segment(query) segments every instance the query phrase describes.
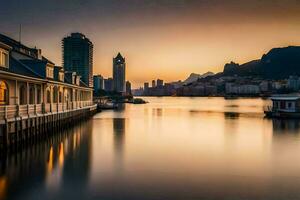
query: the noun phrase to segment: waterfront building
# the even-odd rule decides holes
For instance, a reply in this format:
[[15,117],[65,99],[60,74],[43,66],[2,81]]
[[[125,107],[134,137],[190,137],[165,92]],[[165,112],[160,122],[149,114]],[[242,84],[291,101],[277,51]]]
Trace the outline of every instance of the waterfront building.
[[64,38],[63,38],[62,42],[63,54],[63,66],[66,71],[71,71],[75,72],[79,75],[81,76],[83,82],[90,87],[93,87],[93,45],[91,41],[84,35],[80,33],[71,33],[71,35]]
[[152,80],[152,88],[156,87],[156,81],[154,80]]
[[119,53],[118,54],[114,59],[113,57],[113,90],[117,92],[124,93],[126,92],[125,84],[126,76],[125,74],[126,68],[125,58]]
[[247,84],[242,85],[231,83],[226,83],[225,90],[226,88],[226,94],[244,95],[256,95],[260,93],[260,89],[259,85]]
[[160,79],[157,79],[157,85],[155,85],[159,88],[163,87],[164,81]]
[[137,96],[142,96],[144,91],[142,87],[141,87],[137,89],[133,89],[132,91],[132,95]]
[[287,82],[287,85],[288,89],[295,91],[298,91],[300,88],[300,78],[297,76],[290,76]]
[[146,82],[144,84],[144,91],[147,92],[149,88],[149,84],[150,83]]
[[113,79],[111,78],[107,78],[109,79],[104,79],[104,90],[106,91],[110,91],[108,92],[113,91]]
[[131,95],[132,94],[131,89],[131,83],[128,81],[126,81],[126,95]]
[[[25,125],[30,119],[45,118],[60,115],[64,117],[73,115],[75,111],[79,111],[84,109],[88,112],[89,109],[95,108],[93,102],[93,88],[89,87],[81,81],[81,77],[75,72],[65,71],[63,67],[57,66],[42,55],[41,50],[28,47],[4,35],[0,34],[0,64],[0,124],[0,135],[1,139],[0,144],[5,144],[9,138],[8,133],[12,133],[27,127],[28,128],[29,124]],[[37,125],[37,120],[33,124]],[[45,119],[49,120],[50,118]]]
[[298,95],[277,95],[270,98],[272,101],[272,106],[269,106],[265,108],[265,114],[267,117],[282,118],[299,118],[300,116],[300,96]]
[[263,81],[259,84],[260,90],[261,92],[266,93],[264,92],[269,92],[270,90],[270,85],[269,81]]
[[103,76],[99,75],[96,75],[94,76],[93,77],[94,90],[96,91],[103,90],[104,88],[104,80]]

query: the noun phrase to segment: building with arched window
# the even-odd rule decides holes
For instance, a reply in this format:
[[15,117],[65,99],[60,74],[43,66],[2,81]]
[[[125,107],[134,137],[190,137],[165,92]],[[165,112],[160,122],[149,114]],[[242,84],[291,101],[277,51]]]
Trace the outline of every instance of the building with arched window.
[[[43,56],[40,49],[30,48],[4,35],[0,34],[0,123],[7,115],[1,117],[1,106],[10,106],[9,112],[20,112],[10,115],[13,116],[18,116],[24,113],[28,115],[30,112],[41,113],[45,113],[60,112],[69,109],[83,108],[87,106],[93,105],[93,89],[81,81],[81,77],[75,72],[65,71],[63,67],[55,66],[55,64]],[[22,112],[27,108],[27,111]]]
[[0,105],[7,105],[9,104],[8,99],[8,95],[9,97],[8,92],[9,92],[8,89],[6,82],[2,80],[0,80]]

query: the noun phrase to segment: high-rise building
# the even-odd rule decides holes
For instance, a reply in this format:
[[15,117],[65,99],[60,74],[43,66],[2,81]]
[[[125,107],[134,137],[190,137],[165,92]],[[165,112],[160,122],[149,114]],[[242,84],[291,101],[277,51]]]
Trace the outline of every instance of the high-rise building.
[[63,38],[62,42],[63,54],[63,66],[66,72],[67,71],[73,71],[75,72],[82,77],[82,82],[84,82],[87,86],[92,87],[93,87],[93,45],[91,41],[84,35],[80,33],[71,33],[71,35],[64,38]]
[[93,77],[94,90],[96,91],[105,89],[104,88],[104,80],[102,76],[100,75],[96,75],[94,76]]
[[157,79],[157,87],[159,88],[163,87],[164,81],[160,79]]
[[126,81],[126,93],[127,95],[131,95],[132,94],[131,89],[131,83],[128,81]]
[[107,78],[109,79],[105,79],[104,82],[104,90],[107,91],[113,91],[113,79],[111,78]]
[[113,90],[117,92],[125,93],[126,92],[125,83],[125,74],[126,66],[125,59],[119,52],[118,55],[114,58],[113,59]]
[[145,82],[144,85],[144,91],[148,91],[149,87],[149,83],[147,82]]
[[156,86],[156,81],[154,80],[152,80],[152,88],[155,88]]

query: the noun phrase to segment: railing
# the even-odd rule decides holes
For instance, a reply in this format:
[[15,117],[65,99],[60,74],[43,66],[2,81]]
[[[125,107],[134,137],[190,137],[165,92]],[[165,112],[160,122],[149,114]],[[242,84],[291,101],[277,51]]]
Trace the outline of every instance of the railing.
[[300,112],[300,109],[298,108],[293,108],[289,109],[285,108],[281,108],[270,106],[265,106],[264,109],[265,112]]
[[263,109],[265,112],[269,112],[273,111],[273,106],[264,106]]
[[81,101],[79,102],[73,102],[61,103],[43,104],[23,105],[10,105],[0,106],[0,120],[10,119],[13,118],[21,116],[21,117],[34,115],[48,113],[53,113],[67,111],[83,108],[94,105],[92,101]]

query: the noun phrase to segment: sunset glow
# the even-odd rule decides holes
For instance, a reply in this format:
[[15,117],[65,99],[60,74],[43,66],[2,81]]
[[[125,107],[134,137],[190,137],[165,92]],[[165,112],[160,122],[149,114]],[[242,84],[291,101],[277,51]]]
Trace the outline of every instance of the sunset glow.
[[27,2],[8,2],[8,7],[4,10],[0,8],[1,28],[4,33],[18,39],[19,24],[22,24],[22,41],[33,46],[43,49],[43,53],[56,63],[61,65],[61,39],[71,32],[78,31],[87,35],[95,45],[94,56],[94,74],[101,74],[106,77],[111,76],[112,70],[112,58],[119,51],[123,53],[127,62],[127,79],[132,81],[134,87],[140,86],[143,82],[159,78],[169,81],[184,80],[191,72],[204,73],[208,71],[217,72],[222,71],[225,63],[232,61],[243,63],[254,59],[258,59],[271,48],[292,45],[300,45],[300,36],[299,15],[300,4],[297,0],[281,1],[244,1],[229,0],[225,2],[220,0],[206,1],[185,0],[161,1],[154,0],[100,1],[93,0],[85,1],[78,0],[73,2],[70,7],[69,1],[50,1],[46,3],[32,0]]

